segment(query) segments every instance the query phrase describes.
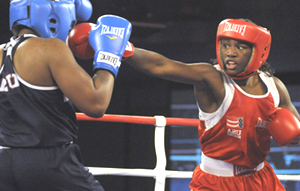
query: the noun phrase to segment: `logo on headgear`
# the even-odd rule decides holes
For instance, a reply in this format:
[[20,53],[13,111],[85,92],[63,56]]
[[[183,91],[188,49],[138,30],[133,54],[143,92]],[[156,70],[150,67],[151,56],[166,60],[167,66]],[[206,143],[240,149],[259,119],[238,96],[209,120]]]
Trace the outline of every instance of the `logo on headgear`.
[[248,25],[243,25],[235,24],[227,22],[226,21],[224,28],[223,27],[223,32],[228,32],[226,31],[235,32],[243,36],[244,36],[247,26]]

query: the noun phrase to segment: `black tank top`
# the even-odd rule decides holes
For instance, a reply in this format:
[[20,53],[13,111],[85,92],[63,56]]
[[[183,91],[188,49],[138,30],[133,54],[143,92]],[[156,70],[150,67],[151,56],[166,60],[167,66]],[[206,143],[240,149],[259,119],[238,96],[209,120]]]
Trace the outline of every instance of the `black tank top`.
[[76,122],[75,110],[72,105],[57,86],[49,87],[36,86],[28,83],[19,77],[15,70],[12,59],[17,48],[20,43],[33,36],[34,35],[27,35],[18,38],[14,37],[6,45],[4,49],[2,64],[0,71],[0,146],[15,147],[48,147],[60,145],[73,141],[77,138],[77,134],[78,128]]

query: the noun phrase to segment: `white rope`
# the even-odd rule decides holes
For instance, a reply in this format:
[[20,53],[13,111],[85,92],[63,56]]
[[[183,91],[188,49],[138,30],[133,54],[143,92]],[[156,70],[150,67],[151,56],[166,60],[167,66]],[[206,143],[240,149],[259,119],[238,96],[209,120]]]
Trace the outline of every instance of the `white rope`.
[[300,175],[277,175],[278,179],[280,180],[295,181],[300,181]]
[[[119,168],[112,168],[94,167],[88,167],[91,173],[96,176],[99,175],[108,175],[127,176],[132,176],[151,177],[157,177],[157,174],[161,171],[158,171],[154,169],[139,169]],[[192,171],[178,171],[166,170],[163,172],[164,178],[192,178]]]

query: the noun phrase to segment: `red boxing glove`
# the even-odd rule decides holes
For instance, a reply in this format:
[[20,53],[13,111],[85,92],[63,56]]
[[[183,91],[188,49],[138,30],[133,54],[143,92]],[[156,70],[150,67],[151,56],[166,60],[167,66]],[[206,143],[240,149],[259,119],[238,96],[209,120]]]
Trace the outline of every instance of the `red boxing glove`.
[[122,57],[124,58],[128,58],[132,56],[134,52],[134,48],[133,44],[128,41],[128,42],[125,49],[124,53]]
[[293,140],[294,139],[300,135],[300,123],[296,116],[290,111],[286,109],[282,108],[276,108],[276,111],[270,117],[271,120],[268,126],[268,130],[271,135],[276,142],[280,145],[283,146],[288,144],[292,142]]
[[[84,59],[90,59],[94,57],[95,52],[94,50],[89,43],[89,34],[92,27],[92,26],[96,24],[90,23],[81,23],[77,25],[70,31],[70,32],[66,42],[69,47],[74,55],[79,58]],[[133,44],[128,41],[123,56],[123,58],[127,58],[133,55],[134,51],[134,48]]]
[[70,32],[66,42],[69,47],[74,55],[79,58],[84,59],[89,59],[93,58],[95,53],[92,47],[90,46],[89,41],[89,34],[91,29],[94,24],[92,23],[81,23],[77,25],[70,31]]

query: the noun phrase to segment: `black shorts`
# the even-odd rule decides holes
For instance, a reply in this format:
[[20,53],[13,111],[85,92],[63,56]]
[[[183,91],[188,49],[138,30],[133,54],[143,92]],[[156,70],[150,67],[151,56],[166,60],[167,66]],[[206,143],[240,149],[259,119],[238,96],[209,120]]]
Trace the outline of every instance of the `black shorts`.
[[82,163],[79,147],[75,144],[67,144],[65,145],[48,148],[20,148],[0,149],[0,190],[3,191],[105,191],[100,184]]

